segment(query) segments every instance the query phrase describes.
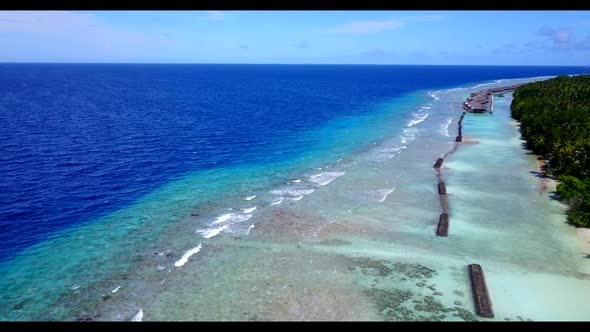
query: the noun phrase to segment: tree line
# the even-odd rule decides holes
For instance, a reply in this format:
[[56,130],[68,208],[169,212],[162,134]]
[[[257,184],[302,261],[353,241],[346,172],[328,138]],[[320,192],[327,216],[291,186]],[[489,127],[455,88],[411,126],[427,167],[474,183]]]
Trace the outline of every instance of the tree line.
[[522,135],[530,149],[536,154],[543,156],[548,162],[548,172],[558,178],[560,182],[557,187],[557,192],[564,201],[569,204],[568,221],[573,225],[585,227],[590,227],[590,76],[560,76],[548,80],[530,83],[515,90],[511,108],[512,117],[520,122]]

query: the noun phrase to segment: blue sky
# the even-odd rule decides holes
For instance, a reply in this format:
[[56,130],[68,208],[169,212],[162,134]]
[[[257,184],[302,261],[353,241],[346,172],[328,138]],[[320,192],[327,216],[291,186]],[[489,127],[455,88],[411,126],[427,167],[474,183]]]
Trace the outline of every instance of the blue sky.
[[590,65],[590,11],[584,11],[21,11],[0,11],[0,62],[127,62],[150,63],[239,63],[426,64],[543,65]]

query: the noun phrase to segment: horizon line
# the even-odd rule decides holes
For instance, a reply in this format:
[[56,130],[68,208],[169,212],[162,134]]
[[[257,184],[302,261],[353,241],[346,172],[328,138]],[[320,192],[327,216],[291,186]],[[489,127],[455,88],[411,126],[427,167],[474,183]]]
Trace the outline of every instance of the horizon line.
[[479,66],[502,67],[584,67],[588,68],[590,65],[569,65],[525,64],[394,64],[396,63],[386,64],[358,63],[264,63],[232,62],[225,63],[219,62],[8,62],[0,61],[0,65],[9,64],[52,64],[75,65],[94,64],[115,65],[119,64],[132,65],[321,65],[334,65],[332,66],[345,65],[372,66]]

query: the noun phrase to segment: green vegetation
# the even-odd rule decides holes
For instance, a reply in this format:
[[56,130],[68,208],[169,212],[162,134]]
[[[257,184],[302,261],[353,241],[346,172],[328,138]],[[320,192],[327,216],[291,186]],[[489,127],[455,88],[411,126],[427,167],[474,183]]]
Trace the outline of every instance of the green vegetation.
[[521,132],[529,148],[536,154],[541,155],[549,161],[549,172],[558,177],[560,183],[557,187],[557,192],[569,205],[568,221],[577,226],[590,227],[590,76],[560,76],[553,79],[532,83],[516,89],[512,103],[512,116],[521,123]]

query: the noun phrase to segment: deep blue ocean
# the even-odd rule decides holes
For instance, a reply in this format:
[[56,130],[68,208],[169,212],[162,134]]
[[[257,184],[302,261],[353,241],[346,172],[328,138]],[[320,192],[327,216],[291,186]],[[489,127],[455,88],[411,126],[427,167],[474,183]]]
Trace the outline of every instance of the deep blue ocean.
[[[375,112],[382,103],[415,91],[452,87],[470,83],[502,79],[584,73],[583,67],[413,66],[325,65],[204,65],[106,64],[0,64],[0,230],[0,261],[6,261],[27,247],[58,234],[62,230],[88,222],[128,206],[147,194],[169,182],[196,171],[224,169],[241,166],[272,167],[333,146],[322,146],[322,136],[307,136],[305,143],[300,139],[305,133],[321,131],[326,125],[340,119],[352,120]],[[341,145],[353,144],[343,139]]]

